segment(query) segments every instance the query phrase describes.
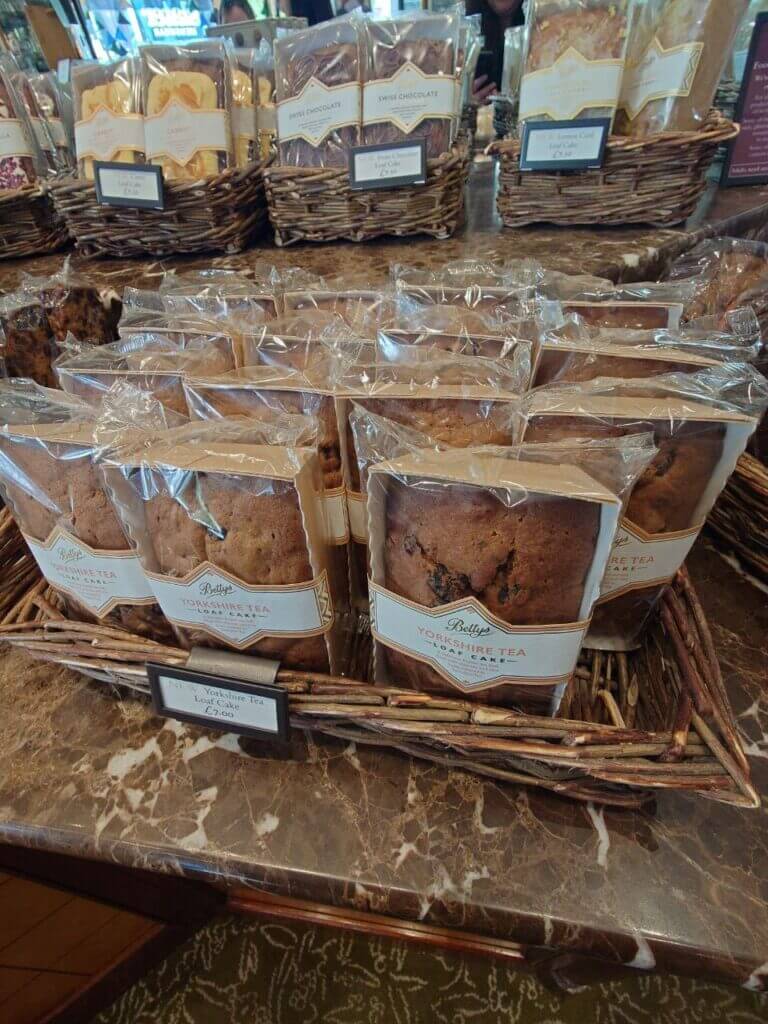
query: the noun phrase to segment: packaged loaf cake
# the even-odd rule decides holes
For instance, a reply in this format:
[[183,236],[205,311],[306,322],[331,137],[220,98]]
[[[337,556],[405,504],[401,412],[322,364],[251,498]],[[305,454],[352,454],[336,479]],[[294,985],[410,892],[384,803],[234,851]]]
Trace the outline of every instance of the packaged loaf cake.
[[647,0],[636,8],[621,92],[621,110],[617,119],[617,131],[621,134],[642,137],[665,131],[692,131],[700,129],[710,110],[739,26],[748,6],[748,0]]
[[0,327],[2,331],[1,349],[5,371],[9,376],[30,378],[42,386],[53,387],[57,386],[52,364],[60,353],[40,295],[22,289],[0,298]]
[[602,437],[653,432],[658,454],[633,489],[613,550],[587,643],[604,649],[627,650],[637,646],[656,602],[687,556],[709,512],[746,445],[768,401],[768,385],[750,366],[729,363],[687,375],[673,374],[648,380],[607,380],[538,389],[525,400],[524,442],[561,440],[570,437]]
[[135,164],[144,163],[145,147],[144,125],[139,63],[137,58],[128,57],[105,64],[90,64],[75,65],[72,70],[72,83],[75,123],[75,141],[79,176],[90,180],[94,179],[93,160]]
[[630,0],[529,0],[526,10],[526,26],[527,40],[520,94],[519,120],[572,120],[577,118],[606,117],[612,120],[618,103],[627,47],[631,10]]
[[141,47],[142,92],[145,116],[146,157],[148,161],[162,167],[164,179],[193,181],[218,174],[235,164],[231,125],[231,74],[229,52],[222,40],[209,39],[180,46],[154,45]]
[[106,344],[117,339],[117,327],[122,311],[122,304],[118,294],[113,288],[95,285],[86,275],[73,270],[67,259],[59,271],[47,277],[22,276],[22,288],[26,291],[40,296],[55,341],[59,347],[69,338],[95,345]]
[[55,371],[59,386],[69,394],[76,396],[96,409],[117,380],[129,382],[140,392],[152,395],[166,408],[186,418],[187,408],[183,387],[184,373],[222,373],[235,367],[229,338],[222,336],[196,339],[183,346],[159,338],[145,337],[125,338],[104,347],[82,346],[77,350],[65,352],[56,362]]
[[283,298],[286,316],[297,314],[310,316],[313,310],[340,316],[348,326],[366,338],[373,339],[379,326],[392,320],[395,312],[395,297],[393,291],[385,287],[372,285],[366,281],[357,284],[353,275],[347,274],[314,279],[299,286],[293,283],[284,291]]
[[347,167],[351,148],[360,145],[362,101],[361,82],[364,55],[361,20],[354,15],[300,31],[290,33],[276,40],[274,45],[277,110],[278,163],[300,167]]
[[321,486],[315,455],[307,449],[253,443],[254,429],[235,421],[223,424],[195,424],[167,433],[147,447],[115,447],[104,454],[103,470],[111,498],[159,602],[184,645],[223,646],[280,661],[285,667],[317,671],[337,670],[337,635],[334,597],[330,583],[317,496]]
[[302,446],[315,448],[323,485],[322,504],[324,535],[328,549],[327,555],[328,567],[338,599],[345,604],[348,584],[348,570],[346,547],[350,539],[342,464],[338,421],[335,399],[324,380],[314,380],[307,373],[269,366],[254,366],[217,376],[187,376],[183,382],[189,413],[192,419],[212,421],[234,417],[243,417],[263,423],[278,423],[287,415],[304,417],[308,425],[306,434],[300,438]]
[[0,490],[47,581],[60,594],[72,617],[120,625],[146,636],[166,641],[171,633],[154,601],[151,590],[107,498],[94,461],[96,449],[93,410],[59,391],[39,387],[28,380],[0,382]]
[[690,291],[684,313],[685,320],[710,315],[719,317],[721,325],[725,323],[726,314],[735,309],[748,306],[753,308],[764,330],[768,325],[768,245],[764,242],[736,238],[720,237],[705,240],[677,259],[670,268],[670,281],[676,285],[689,287]]
[[10,53],[0,53],[0,191],[11,191],[35,184],[46,172],[46,164],[31,122],[14,82],[19,76],[18,64]]
[[676,329],[679,325],[686,305],[693,293],[693,286],[683,282],[665,282],[641,282],[613,285],[607,282],[601,287],[582,288],[568,296],[559,299],[564,314],[576,314],[587,323],[595,326],[614,327],[633,329]]
[[277,272],[274,267],[265,265],[256,268],[259,272],[258,279],[249,278],[241,272],[216,268],[181,273],[169,272],[164,275],[159,287],[162,306],[169,314],[198,317],[245,326],[262,323],[277,316],[279,309]]
[[363,142],[368,146],[425,139],[427,158],[436,158],[449,150],[458,113],[457,106],[456,75],[459,34],[459,16],[454,13],[365,22],[367,51],[363,91]]
[[620,500],[575,467],[515,462],[478,451],[420,453],[372,466],[368,478],[371,616],[377,680],[389,684],[554,713],[575,666],[618,524]]

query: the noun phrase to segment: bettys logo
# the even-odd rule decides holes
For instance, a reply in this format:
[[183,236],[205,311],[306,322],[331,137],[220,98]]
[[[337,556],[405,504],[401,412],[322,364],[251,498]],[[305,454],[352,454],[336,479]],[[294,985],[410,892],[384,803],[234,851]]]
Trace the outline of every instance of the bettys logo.
[[613,546],[615,548],[620,548],[625,546],[631,543],[631,539],[630,535],[624,532],[621,532],[616,535]]
[[84,553],[76,547],[63,547],[58,550],[58,557],[61,562],[65,564],[70,564],[82,560],[84,557]]
[[468,622],[460,617],[447,620],[444,628],[448,631],[455,632],[475,638],[491,635],[491,627],[486,625],[482,625],[476,622]]
[[204,581],[199,584],[199,591],[201,595],[209,597],[224,597],[231,596],[235,591],[235,586],[223,582],[215,583]]

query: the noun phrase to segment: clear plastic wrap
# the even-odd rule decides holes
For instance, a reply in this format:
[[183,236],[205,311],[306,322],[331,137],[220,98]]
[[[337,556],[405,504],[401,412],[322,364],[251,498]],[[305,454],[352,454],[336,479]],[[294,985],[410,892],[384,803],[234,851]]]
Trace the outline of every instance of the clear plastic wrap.
[[613,117],[618,104],[627,48],[632,5],[631,0],[528,0],[526,11],[526,36],[525,57],[520,93],[519,120],[569,120],[586,117]]
[[279,313],[278,278],[276,268],[264,266],[261,280],[254,280],[239,272],[216,268],[181,273],[169,272],[164,275],[159,288],[163,306],[168,313],[226,321],[242,327],[262,323],[275,317]]
[[259,158],[257,107],[258,103],[258,83],[256,77],[254,64],[256,51],[250,48],[235,48],[232,53],[231,67],[232,83],[231,87],[232,99],[232,131],[236,166],[245,167]]
[[32,129],[42,163],[42,167],[46,177],[55,177],[60,171],[64,169],[60,163],[52,130],[42,108],[25,72],[19,69],[10,76],[12,84],[23,106]]
[[47,164],[32,124],[16,85],[20,75],[19,67],[14,57],[9,52],[0,52],[0,121],[2,125],[2,148],[0,152],[0,191],[11,191],[33,185],[41,178],[46,176]]
[[60,271],[46,278],[22,275],[22,288],[28,292],[40,295],[56,343],[61,346],[70,335],[78,340],[96,345],[108,343],[117,339],[117,327],[122,311],[122,305],[119,295],[113,288],[94,285],[88,275],[73,270],[67,259]]
[[187,417],[187,408],[183,385],[184,374],[223,373],[234,368],[234,361],[226,339],[199,338],[182,347],[166,339],[136,337],[123,339],[110,345],[81,347],[79,351],[63,353],[54,365],[60,388],[96,408],[116,381],[129,381],[137,390],[151,394],[165,407],[182,416]]
[[768,325],[768,243],[745,239],[719,237],[705,240],[678,258],[672,265],[669,276],[672,282],[686,284],[693,290],[685,309],[685,318],[690,319],[706,315],[722,317],[737,307],[752,306],[764,331]]
[[570,290],[569,296],[559,296],[564,314],[575,313],[587,322],[596,326],[615,327],[637,329],[676,328],[679,324],[686,305],[692,298],[695,286],[689,282],[666,282],[642,282],[613,285],[607,281],[603,287],[593,287]]
[[425,139],[427,158],[436,158],[450,150],[457,113],[456,75],[460,20],[457,12],[365,22],[367,57],[365,64],[363,92],[363,141],[366,146]]
[[647,0],[636,9],[631,32],[617,124],[619,134],[643,137],[665,131],[693,131],[701,128],[713,103],[715,93],[731,51],[738,27],[748,7],[748,0]]
[[[361,80],[365,56],[361,19],[353,14],[301,31],[290,33],[276,40],[274,45],[277,109],[278,163],[301,167],[347,167],[351,148],[360,145],[362,104]],[[332,90],[333,102],[328,101],[328,90]]]
[[363,337],[373,339],[379,326],[391,320],[395,314],[395,294],[392,290],[372,285],[366,281],[358,283],[354,280],[354,275],[345,274],[338,277],[320,278],[287,287],[283,296],[286,316],[297,314],[305,315],[314,310],[335,314],[341,317],[348,326]]
[[307,309],[297,315],[281,317],[242,337],[243,366],[268,366],[305,372],[325,381],[331,387],[359,360],[361,352],[367,347],[366,342],[350,329],[338,314],[324,311]]
[[134,345],[175,349],[211,345],[226,357],[228,369],[241,365],[242,336],[228,325],[212,320],[190,316],[172,315],[168,313],[131,307],[125,310],[118,326],[119,339]]
[[93,409],[62,392],[40,387],[27,380],[0,382],[0,492],[15,518],[49,584],[55,588],[74,617],[121,626],[157,640],[168,640],[172,634],[160,611],[109,502],[94,463],[95,446]]
[[254,52],[253,67],[255,88],[256,110],[258,137],[258,157],[265,161],[270,157],[277,129],[276,112],[276,83],[274,54],[271,45],[262,45]]
[[7,374],[12,377],[30,378],[40,385],[55,388],[56,382],[52,364],[60,353],[40,295],[25,290],[21,290],[0,297],[0,327],[2,334],[0,349]]
[[54,143],[59,169],[66,172],[74,170],[76,166],[74,154],[74,139],[70,125],[72,115],[71,106],[71,98],[65,95],[53,71],[40,74],[29,74],[28,80],[40,110],[45,118]]
[[523,68],[524,25],[505,29],[504,36],[504,44],[502,78],[500,85],[500,93],[511,100],[517,105],[519,101],[520,88]]
[[523,439],[528,442],[560,440],[571,437],[608,437],[653,431],[658,453],[635,487],[617,538],[588,640],[591,645],[608,649],[627,650],[637,646],[657,600],[689,552],[713,503],[719,495],[768,403],[768,383],[747,364],[727,363],[686,375],[670,374],[646,380],[634,379],[625,382],[607,379],[538,389],[525,400],[523,410],[526,424]]
[[[279,437],[300,436],[306,427],[295,428],[292,416],[288,427],[235,420],[217,423],[196,423],[166,433],[149,444],[132,446],[130,434],[102,453],[100,465],[114,506],[155,593],[183,645],[223,646],[282,661],[284,667],[317,671],[337,671],[338,650],[337,601],[328,567],[318,496],[322,486],[313,452],[276,443]],[[274,443],[256,443],[259,436]]]
[[523,259],[504,262],[491,258],[471,258],[449,262],[434,270],[395,263],[390,270],[398,294],[422,305],[441,303],[466,306],[472,309],[489,311],[506,302],[518,302],[533,296],[544,275],[543,267],[535,260]]
[[106,64],[88,64],[75,65],[72,70],[72,84],[75,124],[75,141],[79,176],[90,180],[94,178],[93,160],[127,163],[145,163],[145,138],[139,62],[137,58],[128,57]]
[[575,666],[619,520],[619,499],[575,467],[514,461],[484,452],[423,451],[372,466],[368,478],[372,631],[376,642],[375,665],[377,681],[481,701],[555,713]]
[[208,39],[177,46],[160,44],[141,47],[140,53],[147,161],[162,167],[164,179],[192,181],[216,175],[235,164],[231,124],[232,99],[231,92],[232,81],[229,49],[222,40]]

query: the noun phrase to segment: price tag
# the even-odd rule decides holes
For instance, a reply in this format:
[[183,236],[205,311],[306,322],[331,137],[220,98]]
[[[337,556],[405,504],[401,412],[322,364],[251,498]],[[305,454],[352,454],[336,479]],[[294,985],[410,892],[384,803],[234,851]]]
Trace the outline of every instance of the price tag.
[[520,160],[520,171],[553,170],[582,170],[600,168],[603,162],[605,146],[610,128],[610,118],[586,118],[568,121],[529,121],[524,123]]
[[729,144],[722,175],[721,183],[726,186],[762,184],[768,182],[768,12],[757,15],[747,55],[734,119],[740,126],[740,132]]
[[211,727],[250,737],[287,740],[289,733],[288,702],[286,691],[276,687],[238,681],[220,676],[148,662],[147,671],[155,710],[159,715],[206,727]]
[[164,209],[164,200],[162,170],[159,166],[144,166],[125,163],[94,161],[95,184],[98,202],[103,205],[152,209],[160,210]]
[[422,139],[418,141],[356,147],[351,151],[349,168],[351,189],[382,189],[426,183],[426,141]]

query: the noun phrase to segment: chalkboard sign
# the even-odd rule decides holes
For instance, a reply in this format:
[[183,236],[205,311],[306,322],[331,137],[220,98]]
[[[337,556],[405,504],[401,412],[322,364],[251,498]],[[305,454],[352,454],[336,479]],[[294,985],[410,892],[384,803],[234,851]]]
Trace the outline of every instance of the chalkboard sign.
[[739,135],[730,143],[722,175],[721,184],[729,186],[761,184],[768,183],[768,13],[761,13],[757,17],[749,48],[735,116],[741,127]]

